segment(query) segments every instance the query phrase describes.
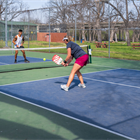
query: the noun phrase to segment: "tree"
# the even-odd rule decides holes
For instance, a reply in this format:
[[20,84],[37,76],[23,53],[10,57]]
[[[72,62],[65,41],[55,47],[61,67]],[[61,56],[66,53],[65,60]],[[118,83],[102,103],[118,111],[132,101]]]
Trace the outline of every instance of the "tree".
[[[26,10],[28,8],[27,5],[26,5],[20,0],[8,0],[7,9],[8,13],[7,11],[7,15],[8,21],[10,21],[18,17],[18,16],[22,13],[18,11],[21,11]],[[6,0],[1,0],[0,3],[0,20],[5,20],[5,13],[6,7],[5,6]]]
[[98,30],[97,31],[98,38],[98,42],[102,42],[101,32],[100,28],[101,30],[101,25],[100,24],[102,19],[104,15],[105,6],[103,2],[98,1],[96,2],[95,0],[95,8],[97,9],[94,10],[96,14],[96,25],[95,25]]
[[[110,21],[111,25],[110,23],[111,32],[110,36],[110,40],[111,42],[115,41],[113,40],[115,36],[115,40],[117,43],[117,34],[116,34],[118,29],[116,29],[117,22],[118,24],[121,20],[121,18],[118,13],[114,8],[111,8],[110,13]],[[118,8],[120,1],[121,0],[115,0],[113,4],[116,5],[117,9]],[[106,17],[108,20],[108,13],[107,11]],[[124,9],[124,7],[121,7],[122,12]]]
[[[68,1],[66,0],[54,0],[52,1],[50,6],[54,8],[51,8],[51,23],[54,24],[65,24],[69,21],[68,17],[71,13],[70,8],[68,6]],[[48,7],[48,3],[46,3],[45,7]]]
[[[138,27],[140,24],[140,8],[139,6],[135,4],[134,0],[120,0],[110,1],[110,2],[106,0],[52,0],[50,6],[52,6],[51,11],[51,24],[55,24],[55,25],[59,24],[64,25],[60,27],[69,29],[73,28],[74,29],[75,21],[75,15],[77,20],[77,32],[79,32],[79,38],[80,40],[82,36],[86,41],[86,37],[87,31],[89,34],[89,39],[91,42],[92,32],[95,36],[96,33],[96,37],[98,40],[98,42],[102,42],[102,35],[101,28],[109,28],[106,26],[107,27],[102,27],[102,23],[108,23],[108,3],[111,7],[111,15],[110,13],[111,21],[111,28],[113,29],[111,33],[111,37],[110,40],[113,40],[114,33],[115,35],[117,31],[116,26],[118,22],[123,21],[124,23],[125,24],[121,27],[125,29],[127,45],[129,46],[130,45],[130,41],[129,28],[135,23]],[[129,4],[132,4],[136,7],[132,9],[129,9]],[[135,14],[136,10],[138,14]],[[74,30],[73,31],[73,36],[74,34]],[[75,14],[75,10],[76,11],[76,15]],[[47,7],[47,6],[48,5],[44,6]]]
[[[130,46],[131,45],[130,40],[129,32],[128,28],[130,27],[129,24],[130,26],[129,22],[130,24],[130,19],[132,11],[129,11],[129,7],[128,9],[129,5],[128,7],[129,0],[120,0],[118,7],[117,7],[113,4],[109,2],[107,3],[109,4],[117,11],[119,15],[122,19],[124,23],[126,30],[125,28],[126,33],[126,37],[127,45]],[[123,9],[122,6],[123,8],[125,4],[125,11],[121,9]],[[125,12],[125,16],[124,14]]]
[[[23,13],[20,19],[19,17],[19,20],[23,22],[28,22],[36,24],[41,24],[41,21],[38,17],[34,16],[33,16],[35,14],[31,14],[33,15],[31,16],[30,15],[28,12],[29,12],[28,10],[27,12]],[[29,16],[31,17],[29,17],[27,16]],[[34,12],[31,12],[32,13]]]

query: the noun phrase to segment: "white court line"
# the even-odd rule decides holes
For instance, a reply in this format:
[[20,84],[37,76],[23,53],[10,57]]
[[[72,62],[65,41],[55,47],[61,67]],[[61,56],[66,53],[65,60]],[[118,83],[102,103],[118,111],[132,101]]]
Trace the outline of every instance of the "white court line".
[[[48,62],[52,62],[52,60],[50,59],[46,59],[49,61],[43,61],[43,59],[41,58],[31,57],[26,57],[29,58],[40,59],[41,60],[42,59],[42,62],[41,63]],[[23,62],[23,63],[10,64],[3,63],[5,65],[16,65],[21,64],[21,65],[25,64],[31,64],[28,63]],[[32,62],[30,63],[32,64],[33,63],[40,63],[40,60],[39,62]],[[11,56],[13,55],[8,55]],[[0,66],[2,66],[1,64]],[[7,57],[7,56],[6,55],[6,57]],[[21,57],[22,57],[22,56],[21,55]],[[1,63],[3,62],[0,62]]]
[[[26,56],[28,57],[26,58],[31,58],[38,59],[42,59],[43,61],[43,58],[31,57]],[[14,55],[3,55],[5,56],[0,56],[1,57],[7,57],[11,56],[14,57]],[[18,57],[19,56],[25,58],[21,55],[16,56]],[[52,59],[48,59],[46,60],[50,60]]]
[[88,65],[90,65],[102,67],[113,68],[117,69],[117,67],[106,66],[102,65],[90,64]]
[[102,130],[108,132],[119,136],[130,140],[137,140],[135,139],[124,135],[111,130],[101,127],[97,125],[95,125],[91,123],[89,123],[87,122],[76,118],[62,113],[48,108],[41,106],[31,102],[21,99],[17,97],[15,97],[6,93],[0,91],[1,94],[8,96],[21,101],[32,105],[46,110],[60,115],[74,120],[85,124],[91,126]]
[[[51,60],[47,60],[49,61],[46,61],[42,62],[44,61],[40,62],[41,61],[35,62],[29,62],[31,63],[20,62],[22,63],[18,62],[15,64],[6,64],[5,62],[5,65],[22,65],[29,64],[27,65],[34,63],[43,63],[48,62],[46,63],[51,62],[53,61]],[[2,66],[1,64],[0,66]],[[24,72],[24,69],[23,70]]]
[[[90,65],[102,67],[105,67],[117,69],[117,67],[114,67],[101,65],[89,64]],[[119,69],[129,70],[140,71],[140,70],[134,69],[121,68]]]
[[120,69],[128,70],[139,71],[140,73],[140,70],[132,69],[122,68]]
[[83,77],[85,79],[86,79],[99,82],[111,84],[122,86],[131,87],[132,88],[136,88],[140,89],[140,87],[136,86],[129,85],[118,83],[106,81],[95,79]]
[[0,62],[0,64],[9,65],[11,64],[9,64]]
[[[12,85],[15,85],[27,83],[35,82],[47,80],[56,79],[70,76],[68,75],[64,75],[66,76],[55,77],[44,79],[35,80],[22,82],[9,84],[1,85],[0,86],[0,87]],[[82,73],[84,74],[88,74],[97,73],[109,71],[117,70],[119,69],[108,69],[110,70],[99,71],[87,73]]]

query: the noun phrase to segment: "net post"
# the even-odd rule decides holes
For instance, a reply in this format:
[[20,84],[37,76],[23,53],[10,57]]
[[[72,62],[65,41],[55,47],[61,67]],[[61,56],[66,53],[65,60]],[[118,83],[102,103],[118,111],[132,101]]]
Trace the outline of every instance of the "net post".
[[[89,57],[89,46],[87,46],[87,53]],[[88,65],[89,63],[89,58],[88,60]]]
[[91,46],[90,45],[86,48],[88,49],[89,58],[89,62],[91,65],[92,61],[92,57],[91,50]]

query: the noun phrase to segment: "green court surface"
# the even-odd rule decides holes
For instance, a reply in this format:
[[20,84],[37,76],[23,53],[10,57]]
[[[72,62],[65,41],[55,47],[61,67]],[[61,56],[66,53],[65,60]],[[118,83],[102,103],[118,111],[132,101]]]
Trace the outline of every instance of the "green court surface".
[[[81,140],[87,140],[85,139],[95,140],[99,139],[106,140],[112,140],[125,139],[125,138],[109,132],[86,124],[58,114],[30,104],[24,102],[2,94],[0,94],[0,140],[19,139],[30,140],[39,139],[37,140],[46,139],[58,139]],[[0,85],[3,85],[15,83],[45,79],[56,77],[66,76],[69,75],[72,68],[72,66],[68,66],[70,67],[47,68],[18,71],[8,72],[4,73],[0,73]],[[92,59],[93,63],[88,65],[81,70],[82,73],[86,73],[106,70],[119,68],[134,69],[140,70],[140,62],[138,61],[122,60],[102,58],[93,57]],[[11,66],[4,66],[5,69]],[[63,55],[64,58],[67,55]],[[49,61],[45,63],[50,63]]]

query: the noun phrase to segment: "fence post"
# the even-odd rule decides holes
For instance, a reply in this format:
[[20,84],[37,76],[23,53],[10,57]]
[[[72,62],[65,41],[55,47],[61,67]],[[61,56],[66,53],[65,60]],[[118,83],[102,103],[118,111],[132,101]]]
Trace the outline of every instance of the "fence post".
[[75,43],[77,43],[77,15],[76,4],[75,7]]
[[30,11],[28,11],[28,47],[29,49],[29,44],[30,42],[29,43],[30,35],[30,24],[29,26],[30,22]]
[[12,35],[13,31],[13,25],[11,20],[11,48],[13,48],[13,33]]
[[6,0],[5,3],[5,47],[8,47],[7,32],[7,10],[8,0]]
[[[50,45],[51,39],[50,41],[51,37],[51,33],[50,35],[51,32],[50,29],[51,31],[50,24],[50,7],[49,9],[49,47],[50,49]],[[49,48],[49,52],[50,54],[50,50]]]
[[108,13],[109,19],[108,23],[109,21],[108,26],[108,35],[109,43],[108,41],[109,45],[109,49],[108,47],[109,51],[108,49],[109,59],[110,57],[110,9],[109,0],[108,2]]

